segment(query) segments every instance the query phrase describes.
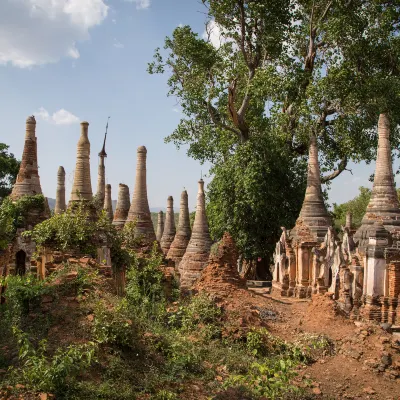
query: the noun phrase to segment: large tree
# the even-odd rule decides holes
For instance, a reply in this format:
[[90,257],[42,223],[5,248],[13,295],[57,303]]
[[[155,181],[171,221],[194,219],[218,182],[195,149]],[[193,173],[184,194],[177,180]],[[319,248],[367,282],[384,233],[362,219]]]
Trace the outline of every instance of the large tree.
[[[240,147],[263,136],[267,149],[255,148],[256,157],[272,152],[275,156],[265,157],[266,167],[282,163],[286,180],[279,174],[267,174],[259,169],[257,179],[253,179],[261,200],[254,203],[270,202],[273,209],[286,201],[293,212],[290,223],[298,213],[297,191],[293,186],[283,185],[279,196],[272,196],[272,190],[264,194],[261,182],[267,178],[273,187],[280,182],[287,182],[306,155],[310,133],[314,133],[318,140],[323,181],[327,182],[335,178],[345,170],[349,161],[372,160],[376,152],[377,137],[375,129],[379,112],[390,113],[393,126],[392,144],[395,149],[399,145],[400,99],[398,95],[400,91],[399,67],[400,39],[397,33],[400,17],[400,11],[396,1],[335,0],[202,0],[208,12],[208,39],[203,39],[188,26],[175,28],[171,38],[166,38],[164,50],[157,49],[154,62],[149,65],[149,73],[169,73],[169,94],[177,98],[182,108],[183,116],[177,128],[165,141],[178,145],[189,144],[188,154],[201,161],[210,161],[213,166],[212,173],[223,175]],[[210,198],[211,206],[225,204],[226,210],[219,210],[224,214],[235,213],[235,203],[220,202],[223,189],[212,191],[216,196]],[[246,158],[234,157],[235,161],[244,174],[253,174],[248,169],[253,168]],[[276,217],[274,228],[266,233],[276,237],[281,222]],[[247,234],[256,230],[236,225],[236,230]],[[303,187],[303,179],[297,179],[297,188]],[[231,181],[234,186],[243,183]],[[219,33],[219,43],[214,42]]]
[[20,162],[16,160],[13,154],[8,152],[9,146],[0,142],[0,201],[5,197],[11,193],[12,186],[16,179],[19,169]]

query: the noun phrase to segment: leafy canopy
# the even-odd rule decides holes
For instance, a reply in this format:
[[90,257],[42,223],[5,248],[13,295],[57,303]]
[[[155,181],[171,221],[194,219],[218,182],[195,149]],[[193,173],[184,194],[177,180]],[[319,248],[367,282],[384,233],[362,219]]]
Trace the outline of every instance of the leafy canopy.
[[[393,129],[391,138],[393,149],[399,146],[400,100],[399,58],[400,50],[399,24],[400,8],[396,3],[376,0],[265,0],[203,0],[208,15],[207,38],[203,39],[189,26],[177,27],[165,41],[164,50],[157,49],[149,73],[164,73],[168,75],[169,95],[177,98],[182,110],[182,117],[177,127],[165,140],[178,146],[188,145],[188,155],[202,162],[209,161],[212,166],[211,173],[214,177],[208,198],[212,231],[220,236],[225,221],[242,250],[248,254],[265,253],[265,238],[275,241],[281,224],[290,222],[299,210],[299,195],[304,183],[304,175],[298,167],[307,153],[310,133],[316,134],[318,140],[323,181],[328,182],[345,171],[349,161],[370,160],[375,158],[377,141],[376,126],[379,113],[385,112],[390,115]],[[282,218],[280,213],[270,222],[271,213],[258,207],[280,210],[280,205],[288,203],[283,207],[292,212],[289,219]],[[243,157],[240,152],[243,146],[253,146],[254,160],[263,160],[265,166],[261,167],[259,162],[249,162],[249,156]],[[259,225],[265,229],[262,241],[256,237]],[[245,208],[254,219],[242,220]],[[280,194],[266,188],[266,180],[272,189],[280,187]],[[256,140],[262,142],[265,149],[255,146]],[[240,169],[245,177],[240,177],[233,172]],[[299,173],[298,179],[292,177]]]
[[19,170],[20,162],[16,160],[13,154],[8,152],[9,146],[3,143],[0,143],[0,200],[4,199],[8,195],[11,193],[12,185],[14,184]]

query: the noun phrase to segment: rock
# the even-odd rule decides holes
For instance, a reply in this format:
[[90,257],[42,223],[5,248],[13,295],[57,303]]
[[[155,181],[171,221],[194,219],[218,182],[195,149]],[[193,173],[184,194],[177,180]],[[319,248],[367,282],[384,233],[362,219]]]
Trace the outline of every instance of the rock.
[[48,400],[48,396],[47,393],[40,393],[40,400]]
[[317,387],[316,387],[312,389],[313,394],[317,395],[321,395],[322,394],[321,390]]
[[379,363],[378,360],[371,358],[372,359],[367,359],[364,361],[364,365],[373,369],[378,367]]
[[369,386],[370,387],[367,387],[363,388],[363,392],[371,395],[376,394],[376,392],[373,388]]
[[24,385],[20,384],[16,384],[15,387],[17,389],[23,389],[26,387]]
[[384,353],[381,358],[381,364],[386,368],[392,364],[392,358],[390,353]]

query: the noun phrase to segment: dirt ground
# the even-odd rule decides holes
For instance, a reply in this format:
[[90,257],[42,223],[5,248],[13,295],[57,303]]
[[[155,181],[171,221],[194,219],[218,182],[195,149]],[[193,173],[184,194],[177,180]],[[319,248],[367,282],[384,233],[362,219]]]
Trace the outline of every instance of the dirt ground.
[[395,400],[400,399],[400,336],[390,334],[381,328],[378,324],[352,321],[336,314],[334,301],[325,296],[316,296],[311,300],[303,300],[283,297],[269,293],[269,289],[250,289],[255,295],[254,301],[260,309],[270,310],[276,313],[276,318],[268,322],[268,329],[274,334],[288,341],[295,341],[296,335],[309,333],[327,335],[334,343],[334,354],[321,358],[315,363],[304,368],[300,374],[312,382],[310,390],[316,397],[334,399],[358,399]]

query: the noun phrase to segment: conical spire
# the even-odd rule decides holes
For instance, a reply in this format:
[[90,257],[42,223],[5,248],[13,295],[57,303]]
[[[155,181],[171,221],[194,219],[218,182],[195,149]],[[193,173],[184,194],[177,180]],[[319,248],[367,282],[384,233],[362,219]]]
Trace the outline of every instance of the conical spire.
[[167,255],[169,249],[174,239],[176,232],[173,203],[173,197],[169,196],[167,200],[167,207],[165,225],[162,237],[160,242],[162,251],[164,255]]
[[190,289],[194,282],[201,274],[201,272],[207,264],[212,242],[209,231],[205,207],[204,180],[200,179],[197,200],[196,214],[191,237],[185,253],[179,266],[179,269],[181,273],[181,288],[185,290]]
[[112,221],[113,221],[113,211],[112,206],[111,189],[111,185],[109,184],[107,184],[105,188],[105,196],[104,209],[109,220]]
[[143,236],[146,242],[152,242],[156,240],[155,233],[151,217],[147,194],[146,171],[146,164],[147,150],[145,146],[140,146],[137,150],[137,156],[136,179],[134,191],[131,205],[128,216],[127,222],[136,221],[135,236],[139,238]]
[[108,128],[108,122],[107,120],[106,130],[104,138],[102,150],[99,153],[98,179],[97,184],[97,191],[96,196],[99,200],[100,204],[103,204],[105,199],[105,159],[107,156],[106,149],[105,151],[106,140]]
[[57,187],[56,196],[55,211],[54,209],[55,214],[59,214],[65,211],[66,210],[65,191],[65,171],[63,166],[60,166],[58,170],[57,177]]
[[114,215],[113,225],[120,226],[124,226],[127,219],[130,206],[130,201],[129,188],[127,185],[120,183],[119,186],[118,198],[116,208]]
[[157,228],[156,238],[158,242],[160,242],[164,231],[164,215],[163,211],[159,211],[158,215]]
[[378,149],[373,187],[371,197],[365,214],[363,218],[361,226],[356,233],[355,240],[359,240],[359,244],[361,251],[365,248],[368,237],[368,229],[378,220],[382,221],[385,228],[390,232],[400,228],[400,212],[399,203],[394,183],[390,142],[390,123],[387,114],[380,114],[378,124]]
[[191,235],[190,221],[188,203],[188,195],[186,190],[184,190],[181,195],[179,220],[177,232],[169,250],[166,258],[173,261],[175,265],[176,270],[178,270],[181,261],[186,251]]
[[80,200],[81,198],[85,200],[91,200],[93,195],[92,192],[91,180],[90,171],[90,143],[88,137],[88,130],[89,122],[81,122],[81,135],[78,142],[77,147],[77,154],[76,163],[73,186],[71,194],[70,202]]
[[24,148],[20,167],[16,182],[13,187],[11,195],[10,194],[11,199],[16,200],[25,195],[31,195],[42,194],[42,192],[38,170],[37,145],[37,139],[35,134],[36,126],[36,121],[34,116],[29,116],[26,121],[26,130]]
[[307,186],[304,201],[295,227],[292,231],[292,235],[295,235],[299,228],[308,228],[318,241],[322,241],[328,229],[328,227],[332,225],[332,222],[325,205],[322,194],[320,172],[318,157],[317,139],[315,135],[312,135],[310,140],[308,166],[307,181]]

